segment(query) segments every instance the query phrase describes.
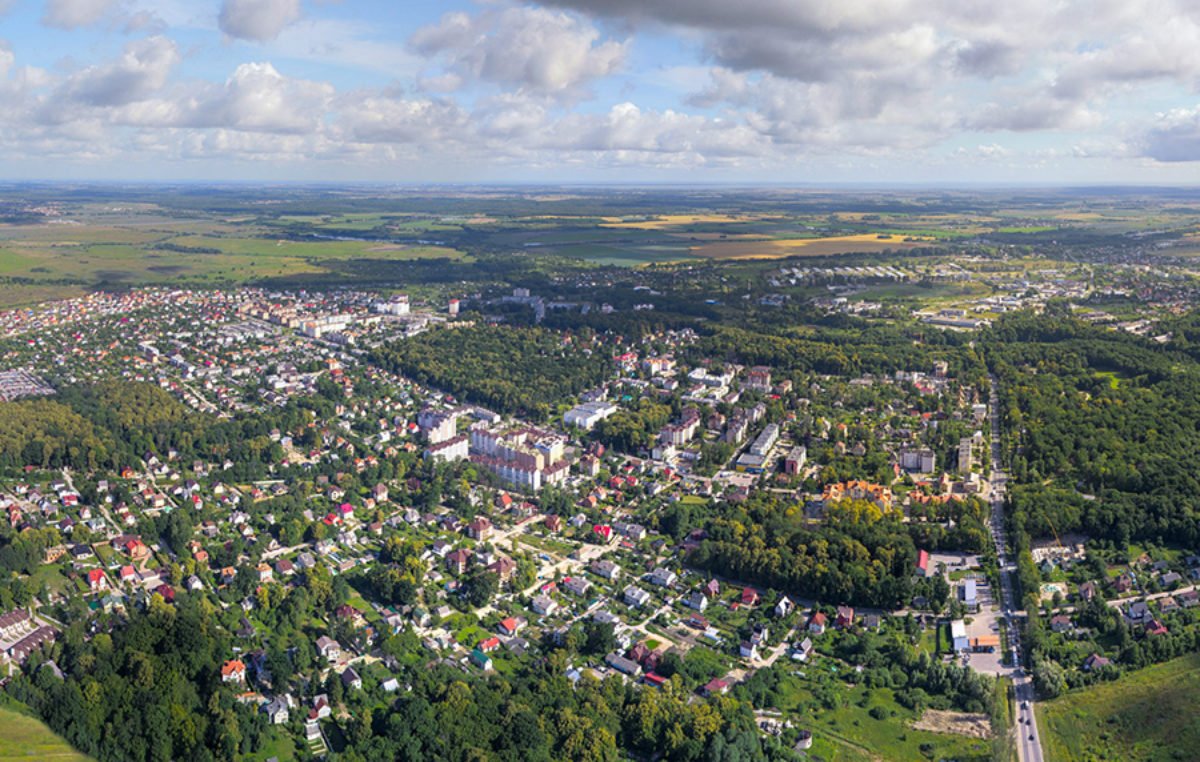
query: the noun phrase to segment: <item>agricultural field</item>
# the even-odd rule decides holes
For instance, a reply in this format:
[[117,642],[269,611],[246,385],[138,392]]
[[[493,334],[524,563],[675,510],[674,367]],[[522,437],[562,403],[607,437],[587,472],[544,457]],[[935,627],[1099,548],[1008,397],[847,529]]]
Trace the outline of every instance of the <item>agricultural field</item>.
[[16,762],[20,760],[58,762],[87,762],[90,758],[74,749],[55,734],[41,721],[4,706],[0,706],[0,762]]
[[[390,262],[432,259],[462,260],[463,253],[451,247],[366,240],[298,240],[270,237],[271,230],[248,226],[227,233],[219,223],[207,231],[199,224],[158,229],[131,225],[126,227],[49,225],[0,228],[0,276],[21,280],[22,285],[36,287],[41,283],[59,282],[88,286],[104,284],[144,285],[168,282],[195,285],[243,284],[267,279],[327,273],[332,263],[357,259]],[[9,294],[0,288],[0,302],[15,307],[38,299],[39,293],[12,287]]]
[[1047,760],[1061,762],[1108,759],[1129,762],[1149,762],[1195,758],[1189,754],[1200,747],[1200,654],[1194,654],[1127,674],[1115,681],[1072,692],[1039,706],[1038,717]]
[[800,256],[819,257],[850,253],[877,253],[887,251],[901,251],[931,246],[930,240],[916,240],[888,234],[861,234],[857,235],[814,238],[779,239],[762,241],[727,240],[707,242],[690,247],[691,254],[698,256],[719,259],[771,259]]

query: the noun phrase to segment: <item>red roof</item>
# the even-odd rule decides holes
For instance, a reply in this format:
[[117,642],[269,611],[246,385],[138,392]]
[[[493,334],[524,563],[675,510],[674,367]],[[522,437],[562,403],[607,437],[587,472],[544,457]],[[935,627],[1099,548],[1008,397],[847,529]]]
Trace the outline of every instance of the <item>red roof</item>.
[[494,636],[492,636],[479,643],[478,648],[485,653],[496,649],[500,646],[500,642],[498,638]]

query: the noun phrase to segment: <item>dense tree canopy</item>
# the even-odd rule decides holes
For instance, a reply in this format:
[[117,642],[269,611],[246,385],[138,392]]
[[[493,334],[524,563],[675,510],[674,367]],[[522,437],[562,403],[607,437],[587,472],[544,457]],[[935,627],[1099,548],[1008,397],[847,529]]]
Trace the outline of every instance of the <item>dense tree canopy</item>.
[[401,340],[375,352],[373,358],[384,367],[472,402],[490,407],[505,413],[519,413],[541,419],[549,415],[557,404],[603,380],[611,368],[611,360],[602,354],[576,345],[569,336],[538,328],[495,326],[432,331],[410,339]]

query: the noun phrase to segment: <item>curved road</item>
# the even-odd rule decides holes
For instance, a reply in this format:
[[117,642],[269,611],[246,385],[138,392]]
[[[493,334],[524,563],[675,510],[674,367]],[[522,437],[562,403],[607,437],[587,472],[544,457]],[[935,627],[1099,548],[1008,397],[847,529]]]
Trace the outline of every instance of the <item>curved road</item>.
[[1042,762],[1043,756],[1039,733],[1034,713],[1035,695],[1031,679],[1020,666],[1024,657],[1016,619],[1020,613],[1016,608],[1015,589],[1016,562],[1008,556],[1004,509],[1007,475],[1002,469],[999,408],[998,381],[995,376],[990,375],[991,389],[989,401],[989,411],[991,430],[991,461],[992,513],[990,529],[1000,566],[1001,603],[1009,635],[1009,647],[1016,653],[1015,666],[1009,674],[1013,682],[1016,707],[1018,761],[1023,762]]

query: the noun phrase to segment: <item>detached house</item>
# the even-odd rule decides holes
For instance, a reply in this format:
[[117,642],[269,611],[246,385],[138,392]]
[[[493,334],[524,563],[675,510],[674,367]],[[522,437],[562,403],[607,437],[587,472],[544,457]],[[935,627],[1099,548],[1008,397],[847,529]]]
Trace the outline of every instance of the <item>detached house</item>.
[[244,683],[246,676],[246,668],[244,663],[240,660],[235,659],[226,662],[221,669],[221,674],[222,682],[227,683]]
[[626,588],[623,593],[623,597],[624,601],[627,605],[640,608],[646,604],[650,599],[650,594],[640,588],[631,585]]
[[321,636],[317,641],[316,645],[319,653],[330,662],[335,662],[341,656],[341,649],[338,642],[327,636]]

